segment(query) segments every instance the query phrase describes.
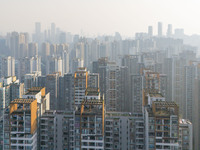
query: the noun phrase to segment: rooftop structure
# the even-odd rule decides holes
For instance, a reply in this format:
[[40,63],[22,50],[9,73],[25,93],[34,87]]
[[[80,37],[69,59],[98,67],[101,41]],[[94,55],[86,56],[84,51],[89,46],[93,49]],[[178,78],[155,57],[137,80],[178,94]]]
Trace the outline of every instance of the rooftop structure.
[[79,136],[80,138],[81,139],[76,139],[75,142],[76,148],[85,149],[96,149],[103,150],[104,148],[104,111],[105,113],[104,106],[104,100],[100,99],[85,99],[81,104],[81,109],[77,111],[76,110],[75,129],[80,131],[80,133],[76,133],[75,137]]
[[[36,150],[37,148],[37,108],[38,110],[37,104],[37,100],[35,99],[31,99],[19,98],[21,99],[16,99],[12,101],[10,105],[9,116],[9,121],[8,119],[9,125],[9,131],[5,129],[6,134],[8,134],[12,140],[11,139],[8,147],[10,148],[8,149],[31,149]],[[5,142],[4,144],[6,145],[7,143]]]

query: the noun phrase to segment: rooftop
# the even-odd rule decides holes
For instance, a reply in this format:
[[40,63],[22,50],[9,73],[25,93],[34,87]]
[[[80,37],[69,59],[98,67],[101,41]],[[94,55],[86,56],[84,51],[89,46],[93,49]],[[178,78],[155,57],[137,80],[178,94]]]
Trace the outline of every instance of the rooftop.
[[178,105],[174,102],[170,102],[164,101],[160,102],[162,101],[155,101],[153,102],[156,108],[157,107],[178,107]]
[[163,97],[164,98],[161,93],[149,93],[149,96],[152,97],[157,97],[162,98]]
[[25,94],[26,95],[35,95],[41,91],[44,87],[33,87],[29,89],[28,90]]
[[88,100],[84,100],[81,104],[81,113],[84,114],[95,114],[93,115],[98,114],[102,114],[102,112],[104,108],[104,104],[103,100],[99,99],[100,100],[95,99],[92,99]]
[[189,124],[193,124],[187,119],[179,119],[179,123],[182,124],[186,124],[184,125]]
[[154,101],[152,106],[153,114],[156,116],[167,116],[174,115],[178,115],[178,107],[176,103],[174,102],[158,101]]
[[29,104],[36,100],[37,99],[30,99],[18,98],[20,99],[16,99],[10,102],[10,104]]
[[98,100],[96,99],[88,99],[90,100],[85,100],[80,104],[83,105],[102,105],[103,104],[103,100],[99,99]]
[[85,92],[87,96],[95,96],[93,95],[98,96],[99,94],[99,88],[87,88]]

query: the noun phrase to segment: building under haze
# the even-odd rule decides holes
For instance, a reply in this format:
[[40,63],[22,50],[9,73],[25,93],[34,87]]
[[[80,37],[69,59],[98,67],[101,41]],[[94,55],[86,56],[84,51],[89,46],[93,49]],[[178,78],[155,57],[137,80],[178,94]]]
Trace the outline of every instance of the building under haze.
[[158,22],[158,37],[162,37],[163,35],[163,26],[162,22]]
[[145,127],[145,149],[151,150],[152,149],[178,149],[179,145],[178,143],[179,135],[179,110],[177,104],[174,102],[166,102],[163,96],[158,93],[155,91],[145,91],[145,96],[143,100],[144,109]]
[[4,77],[15,76],[15,58],[10,56],[2,58],[1,63],[1,77]]
[[88,36],[83,32],[79,35],[74,35],[58,27],[55,23],[51,23],[48,28],[43,28],[40,22],[35,22],[35,31],[30,39],[28,32],[12,32],[5,35],[0,34],[0,149],[11,149],[72,150],[164,150],[200,150],[200,64],[198,53],[200,35],[194,35],[189,36],[184,34],[184,29],[176,29],[173,32],[172,24],[168,24],[166,31],[162,23],[158,21],[157,28],[157,33],[153,32],[154,26],[148,26],[148,31],[143,32],[139,31],[135,33],[135,37],[131,37],[121,36],[118,31],[113,35],[108,35]]

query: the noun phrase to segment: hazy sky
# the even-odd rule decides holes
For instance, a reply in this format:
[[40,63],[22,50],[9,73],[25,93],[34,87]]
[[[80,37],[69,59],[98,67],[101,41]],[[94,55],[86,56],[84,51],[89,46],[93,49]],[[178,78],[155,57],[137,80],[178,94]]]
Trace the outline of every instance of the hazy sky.
[[186,34],[192,34],[196,33],[200,34],[200,0],[0,0],[0,33],[4,33],[12,31],[23,31],[34,32],[34,22],[41,22],[42,26],[42,30],[50,27],[50,22],[55,22],[57,26],[66,31],[74,33],[80,33],[81,29],[85,35],[104,34],[112,34],[116,31],[120,32],[122,35],[131,36],[136,32],[146,32],[148,25],[153,25],[154,34],[157,33],[157,22],[159,21],[163,22],[164,27],[163,32],[166,33],[167,24],[172,24],[174,28],[184,28]]

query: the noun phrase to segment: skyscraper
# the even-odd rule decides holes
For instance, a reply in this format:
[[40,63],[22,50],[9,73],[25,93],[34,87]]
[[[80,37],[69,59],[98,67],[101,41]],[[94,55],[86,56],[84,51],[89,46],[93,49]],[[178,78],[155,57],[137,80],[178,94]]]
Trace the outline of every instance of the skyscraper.
[[85,97],[85,90],[86,90],[88,86],[88,81],[87,83],[88,77],[88,72],[86,68],[77,68],[79,69],[75,72],[74,77],[74,94],[75,92],[74,97],[74,105],[76,105],[76,106],[81,104]]
[[[91,93],[88,89],[86,97],[88,96],[89,97],[82,101],[81,105],[81,109],[77,110],[75,116],[75,131],[81,131],[78,133],[79,132],[75,132],[75,137],[79,137],[81,138],[76,138],[75,143],[75,149],[94,149],[98,148],[99,150],[103,150],[104,148],[104,124],[105,116],[104,111],[105,113],[104,106],[104,100],[102,99],[94,99],[99,97],[99,95],[98,91],[91,91]],[[91,99],[88,98],[90,97]]]
[[38,144],[40,140],[40,118],[43,113],[47,110],[49,110],[49,94],[45,94],[45,88],[38,87],[34,87],[30,89],[29,89],[27,93],[22,97],[24,98],[19,98],[14,100],[10,103],[9,107],[6,108],[4,112],[3,127],[3,132],[5,133],[3,136],[4,142],[2,143],[4,147],[5,150],[12,149],[30,149],[35,150],[39,149]]
[[15,58],[14,58],[10,56],[6,57],[3,57],[1,61],[1,77],[4,77],[15,76]]
[[42,37],[41,32],[41,23],[40,22],[36,22],[35,25],[35,32],[34,36],[33,41],[39,44],[40,46]]
[[148,26],[148,36],[151,37],[153,36],[153,27],[152,26]]
[[44,60],[45,62],[47,58],[50,54],[50,47],[49,43],[45,42],[47,43],[42,43],[42,56]]
[[41,23],[40,22],[36,22],[35,25],[35,32],[38,36],[41,32]]
[[38,44],[36,43],[29,43],[28,46],[28,57],[31,58],[29,57],[34,57],[34,56],[38,55]]
[[64,82],[63,80],[64,88],[64,98],[63,100],[61,109],[66,110],[73,110],[74,98],[74,93],[75,95],[74,90],[75,92],[74,87],[74,74],[65,74],[64,77]]
[[59,72],[63,77],[63,68],[64,70],[63,65],[63,59],[62,61],[61,57],[49,57],[46,63],[46,72],[47,74],[51,74],[55,72]]
[[186,149],[189,150],[193,150],[193,126],[191,122],[189,120],[185,119],[179,119],[179,149],[182,150]]
[[56,27],[55,23],[51,23],[51,39],[52,43],[55,43],[56,37]]
[[167,37],[172,37],[172,24],[168,24],[167,35]]
[[66,50],[62,52],[62,61],[63,65],[62,63],[63,69],[63,74],[69,73],[69,67],[70,69],[69,62],[69,54],[68,50]]
[[133,149],[142,150],[144,149],[144,120],[142,115],[140,114],[131,113],[123,112],[106,112],[105,117],[105,148],[103,149],[110,150],[112,149],[117,150],[126,150],[124,149],[130,150],[135,150]]
[[5,133],[9,135],[11,137],[15,137],[15,140],[11,140],[11,141],[7,143],[6,140],[7,140],[5,135],[5,143],[4,141],[6,147],[10,147],[7,149],[29,149],[36,150],[37,148],[37,99],[30,98],[28,99],[16,99],[11,102],[10,106],[9,119],[11,120],[8,120],[9,122],[10,127],[8,128],[11,130],[7,131],[5,128]]
[[164,97],[160,94],[155,91],[147,91],[144,93],[143,106],[144,104],[143,111],[144,109],[145,127],[145,149],[151,150],[152,149],[178,149],[179,145],[178,143],[179,135],[179,110],[177,104],[174,102],[166,102]]
[[24,75],[32,72],[29,71],[31,71],[30,68],[31,68],[30,63],[31,65],[30,60],[28,57],[23,57],[25,58],[20,58],[18,62],[18,76],[17,77],[19,78],[20,82],[24,82]]
[[75,145],[74,144],[75,137],[74,136],[75,132],[74,127],[75,126],[74,121],[74,112],[72,111],[63,111],[49,110],[51,111],[47,111],[42,115],[40,120],[41,124],[41,128],[39,129],[40,135],[39,134],[40,139],[39,144],[40,149],[63,149],[74,149]]
[[162,37],[163,35],[162,31],[163,33],[162,29],[163,31],[162,27],[163,28],[162,26],[162,22],[158,22],[158,37]]
[[[130,76],[134,75],[138,75],[140,72],[140,70],[138,70],[138,63],[139,59],[137,55],[125,55],[122,59],[122,66],[128,67],[127,68],[127,78],[123,79],[126,80],[124,81],[130,84],[127,84],[127,100],[129,103],[130,104],[133,102],[130,100],[132,100],[131,93],[133,92],[132,90],[134,89],[131,89],[132,84],[131,79],[132,77]],[[130,105],[129,104],[129,111],[131,111],[133,107]]]
[[58,108],[58,101],[59,85],[59,73],[53,73],[55,74],[50,74],[46,76],[46,91],[49,92],[50,92],[50,109],[53,110],[57,110]]
[[120,96],[120,70],[119,66],[114,65],[112,66],[107,66],[106,69],[106,90],[105,99],[106,99],[105,103],[106,105],[106,109],[109,111],[119,111],[120,109],[120,104],[121,106],[120,101],[121,101]]

